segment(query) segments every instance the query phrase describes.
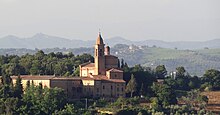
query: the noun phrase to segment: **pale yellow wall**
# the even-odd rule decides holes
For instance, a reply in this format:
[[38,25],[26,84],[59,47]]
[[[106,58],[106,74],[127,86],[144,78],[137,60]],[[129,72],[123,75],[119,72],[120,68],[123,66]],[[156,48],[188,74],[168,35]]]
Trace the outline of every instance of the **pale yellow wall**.
[[101,96],[106,97],[112,97],[112,96],[114,92],[114,88],[112,89],[111,90],[111,86],[114,87],[112,83],[102,83],[101,88]]
[[83,90],[84,88],[83,92],[85,96],[102,97],[121,97],[119,96],[124,97],[125,95],[125,83],[110,82],[103,80],[83,80]]
[[90,74],[94,75],[95,73],[95,68],[93,67],[82,67],[80,70],[80,76],[82,77],[86,77],[90,75],[88,74]]
[[126,87],[125,83],[119,83],[121,84],[116,84],[116,88],[117,88],[119,88],[119,91],[116,89],[117,90],[116,93],[117,93],[116,96],[117,97],[121,97],[119,96],[124,97],[125,97],[125,87]]
[[93,80],[82,80],[83,86],[83,92],[84,96],[92,96],[90,97],[94,96],[94,87],[95,81]]
[[102,93],[101,90],[101,81],[100,80],[96,80],[95,82],[94,91],[93,93],[94,97],[100,97]]
[[101,96],[106,97],[124,97],[125,95],[124,91],[125,93],[125,83],[115,83],[113,82],[105,83],[106,82],[102,83],[101,88]]
[[117,72],[108,71],[107,70],[106,75],[109,79],[123,79],[123,72]]
[[89,85],[90,86],[94,86],[94,80],[82,80],[83,85],[85,86]]
[[80,98],[82,96],[83,92],[83,85],[78,83],[79,82],[71,79],[65,79],[67,80],[61,79],[63,80],[57,79],[51,79],[51,88],[57,87],[60,88],[64,89],[64,90],[66,94],[69,98]]
[[[23,88],[25,89],[26,87],[27,81],[30,81],[30,85],[32,82],[33,81],[34,85],[39,85],[39,83],[42,83],[43,87],[53,88],[56,87],[64,89],[64,90],[69,98],[78,98],[86,96],[87,97],[107,97],[105,98],[112,97],[120,97],[120,96],[124,97],[125,95],[125,83],[108,81],[104,80],[83,79],[82,80],[81,85],[74,82],[76,82],[77,81],[66,79],[67,80],[63,79],[62,80],[58,79],[38,80],[32,80],[22,79]],[[81,91],[83,92],[77,92],[76,88],[81,88]],[[12,79],[13,84],[17,83],[16,82],[16,79]],[[104,86],[105,88],[102,87]]]
[[107,79],[111,79],[110,72],[111,71],[106,71],[106,76],[109,78]]
[[[32,80],[34,84],[35,85],[39,85],[39,83],[43,83],[42,84],[43,87],[47,87],[50,88],[50,80],[33,80],[22,79],[22,85],[24,90],[26,87],[27,81],[30,81],[30,84],[32,84]],[[16,79],[12,79],[13,84],[15,84],[16,83]]]

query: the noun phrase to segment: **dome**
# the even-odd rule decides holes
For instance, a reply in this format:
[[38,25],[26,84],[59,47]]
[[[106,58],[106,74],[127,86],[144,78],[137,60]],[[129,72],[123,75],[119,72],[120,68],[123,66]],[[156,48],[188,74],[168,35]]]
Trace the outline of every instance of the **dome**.
[[110,48],[111,47],[107,46],[105,48],[105,55],[110,55]]
[[105,48],[109,50],[111,48],[109,46],[105,46],[107,47]]

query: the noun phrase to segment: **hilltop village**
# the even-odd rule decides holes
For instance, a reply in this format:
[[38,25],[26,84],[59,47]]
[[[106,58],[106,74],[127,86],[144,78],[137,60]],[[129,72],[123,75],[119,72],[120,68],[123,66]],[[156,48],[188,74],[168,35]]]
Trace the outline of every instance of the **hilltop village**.
[[[125,95],[125,82],[123,79],[123,71],[119,69],[118,65],[119,61],[118,57],[114,56],[110,54],[110,48],[109,46],[105,46],[103,39],[100,33],[99,34],[96,40],[94,51],[94,63],[90,62],[82,63],[84,64],[79,65],[80,71],[80,76],[78,77],[59,77],[43,75],[35,76],[37,75],[21,75],[19,76],[22,80],[23,87],[25,88],[28,81],[29,82],[33,83],[36,85],[42,84],[43,87],[54,88],[56,87],[64,89],[68,97],[68,98],[72,99],[84,97],[94,97],[98,98],[100,97],[111,98],[124,97]],[[18,76],[11,76],[13,83],[15,83]]]

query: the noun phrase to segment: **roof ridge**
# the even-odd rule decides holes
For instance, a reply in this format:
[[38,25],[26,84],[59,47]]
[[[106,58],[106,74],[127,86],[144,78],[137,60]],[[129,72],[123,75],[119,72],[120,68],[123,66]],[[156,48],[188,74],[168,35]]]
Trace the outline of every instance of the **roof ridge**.
[[81,66],[85,66],[89,64],[93,64],[93,63],[89,61],[90,62],[86,62],[82,64],[79,65]]

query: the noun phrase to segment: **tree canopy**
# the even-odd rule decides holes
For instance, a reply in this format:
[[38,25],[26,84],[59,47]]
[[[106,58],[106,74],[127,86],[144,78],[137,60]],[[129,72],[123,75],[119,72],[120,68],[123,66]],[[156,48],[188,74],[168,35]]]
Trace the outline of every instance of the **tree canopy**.
[[93,62],[95,60],[94,59],[91,55],[87,54],[78,55],[76,56],[71,53],[65,54],[61,53],[61,52],[45,54],[42,50],[39,50],[36,54],[32,55],[27,54],[20,57],[18,56],[13,55],[7,56],[1,56],[0,61],[0,68],[1,70],[0,75],[4,74],[2,72],[6,73],[10,75],[25,75],[29,74],[36,75],[47,75],[66,76],[79,76],[79,72],[77,72],[77,67],[81,64],[89,61]]

